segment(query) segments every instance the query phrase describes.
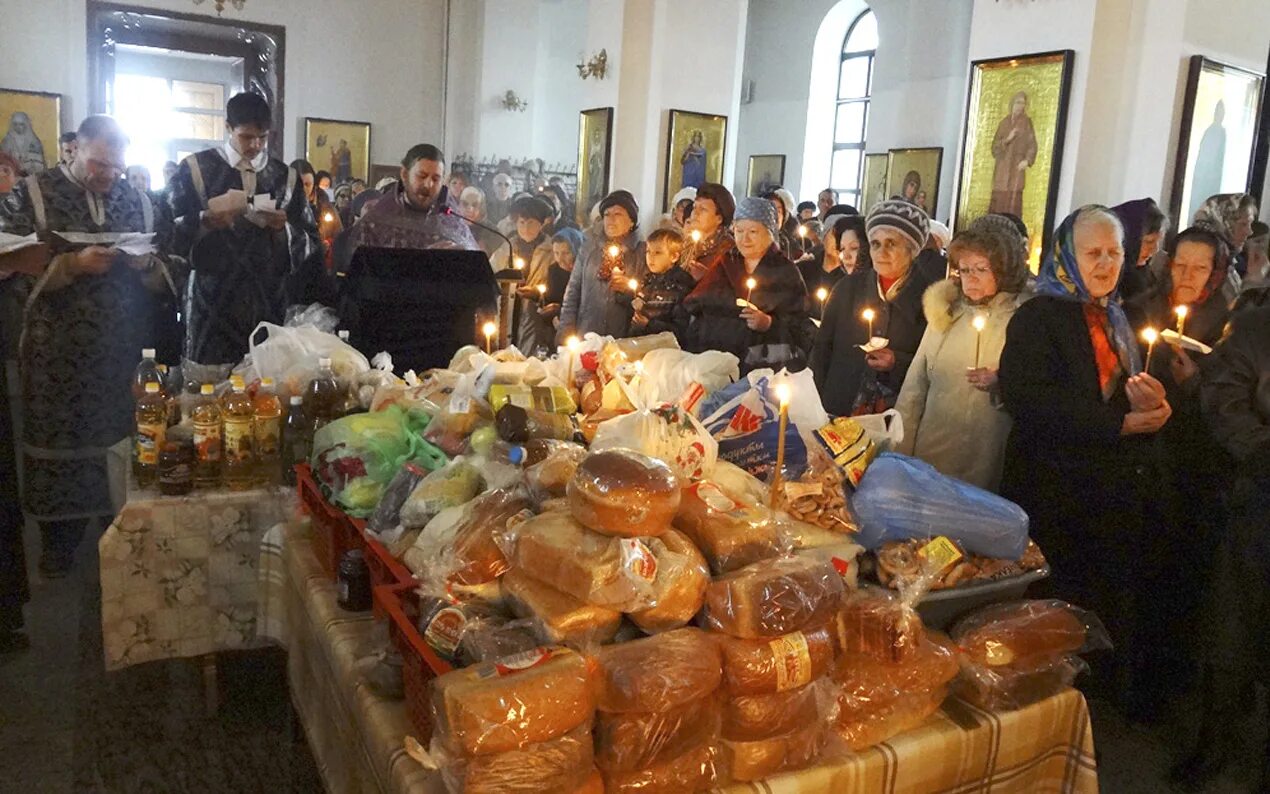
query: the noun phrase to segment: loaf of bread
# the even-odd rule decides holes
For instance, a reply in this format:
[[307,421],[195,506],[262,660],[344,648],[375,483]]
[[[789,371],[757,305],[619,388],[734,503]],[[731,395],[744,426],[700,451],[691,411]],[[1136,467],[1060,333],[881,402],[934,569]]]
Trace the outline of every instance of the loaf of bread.
[[1002,667],[990,668],[970,665],[953,683],[953,692],[960,698],[989,711],[1007,711],[1022,708],[1050,697],[1071,686],[1078,674],[1086,668],[1080,657],[1069,656],[1035,661],[1029,667]]
[[843,708],[839,714],[833,729],[851,750],[858,751],[888,740],[896,735],[921,725],[938,711],[947,694],[947,687],[941,687],[932,691],[911,693],[885,704],[870,705],[855,709]]
[[972,663],[993,668],[1008,666],[1029,669],[1038,659],[1056,659],[1079,651],[1085,646],[1087,635],[1085,622],[1071,607],[1062,602],[1037,600],[998,604],[981,609],[962,619],[953,628],[952,635]]
[[674,521],[675,527],[686,534],[702,551],[716,575],[724,574],[761,560],[777,556],[789,550],[770,511],[765,507],[746,503],[718,484],[707,480],[685,487]]
[[652,605],[657,568],[648,560],[655,559],[647,545],[641,539],[618,539],[592,532],[581,525],[568,513],[550,511],[530,519],[517,527],[511,555],[512,564],[526,574],[582,601],[624,612],[632,612]]
[[690,794],[711,789],[722,777],[720,748],[712,743],[702,745],[680,755],[633,772],[604,772],[606,794]]
[[597,704],[601,711],[615,713],[664,711],[710,694],[719,687],[722,674],[722,656],[716,638],[696,628],[686,627],[639,640],[603,647],[598,654],[598,687]]
[[957,658],[946,637],[932,631],[928,639],[924,639],[904,661],[880,661],[872,654],[844,654],[836,666],[833,677],[841,686],[839,701],[844,710],[866,713],[872,709],[897,701],[916,693],[930,692],[943,689],[958,675],[959,669]]
[[627,449],[611,449],[590,454],[578,466],[574,477],[568,484],[568,494],[574,517],[589,529],[608,535],[623,537],[657,537],[670,527],[680,503],[680,484],[672,469],[663,461]]
[[794,770],[810,765],[817,757],[827,741],[827,730],[823,725],[814,724],[783,736],[748,742],[736,742],[724,740],[722,744],[728,772],[734,781],[745,782],[759,780],[780,772]]
[[771,638],[745,639],[723,636],[718,637],[723,654],[724,685],[730,695],[761,695],[787,691],[805,686],[831,671],[835,656],[835,648],[829,623]]
[[453,754],[470,756],[503,753],[556,738],[592,720],[595,702],[592,666],[586,658],[570,650],[538,648],[531,652],[445,673],[433,680],[432,697],[434,737]]
[[598,714],[595,732],[596,766],[607,772],[628,772],[656,765],[660,760],[677,757],[700,745],[715,741],[719,736],[722,700],[718,692],[667,710],[655,712],[604,713]]
[[710,578],[710,571],[702,554],[684,534],[672,529],[661,536],[645,541],[658,561],[656,577],[653,584],[656,606],[630,613],[631,620],[646,632],[652,634],[686,626],[701,608]]
[[753,741],[788,734],[822,719],[832,708],[836,695],[836,686],[825,679],[819,679],[810,684],[783,692],[759,695],[730,695],[723,700],[721,731],[722,738],[734,741]]
[[502,580],[504,596],[509,606],[518,617],[533,619],[534,630],[540,642],[547,644],[565,644],[577,647],[607,643],[612,640],[621,622],[620,612],[588,604],[538,581],[519,569],[512,569],[505,574]]
[[582,785],[572,790],[569,794],[604,794],[605,790],[603,777],[598,769],[593,769],[590,775]]
[[450,755],[442,745],[434,755],[449,791],[464,794],[539,794],[546,792],[569,794],[588,784],[595,772],[593,764],[593,744],[589,723],[585,723],[559,737],[507,752],[470,757]]
[[845,602],[838,615],[838,644],[843,653],[853,655],[867,655],[880,662],[900,662],[910,658],[920,646],[926,634],[920,616],[910,607],[902,603],[894,593],[874,588],[856,593]]
[[777,558],[756,563],[717,579],[707,588],[705,606],[705,625],[710,629],[735,637],[745,638],[776,637],[829,621],[838,610],[845,587],[842,579],[829,561],[803,558]]
[[579,444],[551,439],[530,441],[527,445],[527,462],[535,458],[525,469],[525,482],[535,500],[540,503],[549,499],[565,497],[568,484],[575,475],[577,467],[587,454],[585,447]]
[[449,577],[452,582],[463,585],[476,585],[494,581],[508,569],[508,563],[498,543],[501,534],[518,521],[527,518],[530,505],[528,498],[519,490],[508,489],[488,492],[469,502],[456,531],[453,548],[455,561],[453,573]]

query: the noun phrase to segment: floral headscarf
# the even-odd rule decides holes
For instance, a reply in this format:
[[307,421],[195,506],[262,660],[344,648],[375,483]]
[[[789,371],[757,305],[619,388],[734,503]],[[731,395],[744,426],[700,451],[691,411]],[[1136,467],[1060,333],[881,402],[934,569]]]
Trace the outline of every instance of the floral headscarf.
[[[1077,221],[1082,215],[1092,211],[1101,211],[1115,217],[1110,210],[1100,205],[1087,205],[1070,214],[1056,230],[1051,251],[1044,258],[1036,285],[1036,293],[1099,306],[1105,310],[1110,327],[1110,338],[1123,371],[1131,376],[1142,371],[1140,354],[1131,325],[1120,303],[1118,293],[1119,285],[1103,298],[1094,299],[1084,283],[1077,263],[1074,239],[1074,231]],[[1126,269],[1122,264],[1119,276],[1122,280]]]
[[1194,225],[1205,227],[1217,234],[1229,245],[1233,245],[1232,227],[1238,222],[1241,212],[1246,212],[1253,199],[1249,194],[1243,193],[1216,194],[1208,198],[1196,212],[1193,221]]

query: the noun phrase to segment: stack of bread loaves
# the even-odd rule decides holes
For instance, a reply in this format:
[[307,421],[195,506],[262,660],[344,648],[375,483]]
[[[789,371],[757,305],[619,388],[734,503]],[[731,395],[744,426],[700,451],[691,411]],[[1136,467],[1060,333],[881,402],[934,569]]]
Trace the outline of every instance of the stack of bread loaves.
[[859,750],[886,740],[923,722],[937,710],[947,695],[949,683],[959,672],[956,657],[947,638],[933,633],[928,635],[916,611],[894,594],[886,591],[861,591],[846,601],[837,617],[838,644],[844,651],[833,677],[841,686],[835,730],[851,749]]
[[725,698],[721,730],[724,755],[731,778],[738,781],[754,781],[781,771],[799,768],[814,761],[826,744],[834,710],[835,686],[829,677],[836,655],[832,626],[844,592],[843,580],[830,562],[808,558],[784,557],[760,561],[717,579],[707,588],[704,623],[718,637],[722,649]]
[[595,709],[594,662],[568,649],[542,649],[446,673],[433,681],[432,706],[434,728],[430,754],[438,764],[450,792],[524,794],[591,792],[602,790],[593,761],[592,727]]
[[696,628],[681,628],[642,639],[606,647],[597,655],[599,665],[595,761],[603,773],[608,792],[690,792],[708,789],[718,781],[719,733],[722,701],[718,692],[721,676],[721,654],[714,637]]

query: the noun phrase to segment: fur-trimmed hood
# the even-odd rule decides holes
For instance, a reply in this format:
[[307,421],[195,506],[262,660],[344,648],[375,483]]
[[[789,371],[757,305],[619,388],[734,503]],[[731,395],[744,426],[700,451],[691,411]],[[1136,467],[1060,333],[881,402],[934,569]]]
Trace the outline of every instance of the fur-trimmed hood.
[[[953,324],[969,307],[963,296],[957,279],[949,278],[932,284],[925,292],[922,299],[923,309],[928,325],[941,333],[945,333]],[[987,308],[1008,307],[1014,310],[1032,296],[1030,288],[1018,293],[998,292],[987,304]]]

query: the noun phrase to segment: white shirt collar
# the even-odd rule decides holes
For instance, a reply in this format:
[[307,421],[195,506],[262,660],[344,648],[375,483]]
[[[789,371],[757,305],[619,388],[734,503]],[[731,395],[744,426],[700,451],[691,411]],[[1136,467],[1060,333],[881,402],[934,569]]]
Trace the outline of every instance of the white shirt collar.
[[[220,149],[220,153],[232,167],[238,168],[240,163],[246,158],[233,147],[231,142],[227,140]],[[251,169],[258,172],[264,169],[268,159],[268,154],[267,150],[262,150],[256,157],[249,162]]]

